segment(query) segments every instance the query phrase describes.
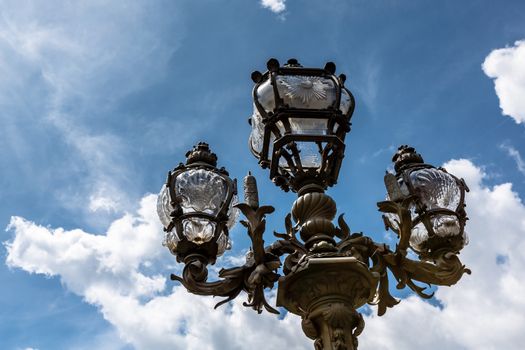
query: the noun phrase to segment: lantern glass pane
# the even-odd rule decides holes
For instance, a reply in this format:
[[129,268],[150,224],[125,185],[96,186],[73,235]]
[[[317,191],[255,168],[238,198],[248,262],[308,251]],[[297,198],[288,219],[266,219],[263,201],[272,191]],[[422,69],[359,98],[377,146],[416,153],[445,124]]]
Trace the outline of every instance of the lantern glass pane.
[[237,220],[238,220],[240,213],[239,211],[234,205],[238,204],[238,197],[237,195],[233,195],[232,200],[229,207],[228,214],[228,218],[227,225],[228,229],[230,229],[235,225]]
[[276,128],[277,126],[278,132],[276,136],[272,131],[272,135],[271,141],[273,144],[273,140],[274,142],[275,138],[279,138],[283,136],[286,132],[286,130],[282,121],[280,120],[275,123]]
[[226,250],[230,250],[231,248],[231,241],[229,237],[225,234],[223,233],[222,232],[217,240],[217,243],[218,247],[217,256],[219,256],[223,255]]
[[289,119],[290,126],[293,134],[319,135],[324,135],[328,134],[328,119],[312,118],[299,118],[293,117]]
[[170,198],[168,188],[164,184],[157,198],[157,213],[162,223],[166,228],[170,224],[171,220],[171,216],[170,215],[173,210],[173,208],[170,203]]
[[[433,168],[412,171],[409,175],[414,189],[419,193],[421,201],[425,205],[427,210],[436,209],[447,209],[453,211],[457,210],[461,200],[461,189],[454,177],[444,171]],[[458,217],[454,215],[440,214],[435,214],[430,217],[430,223],[435,235],[442,238],[451,237],[462,235],[463,239],[463,245],[468,244],[468,238],[466,232],[462,232],[460,223]],[[425,251],[427,242],[432,238],[422,221],[417,224],[413,227],[410,239],[410,245],[415,251],[420,252]],[[384,214],[395,229],[399,228],[398,222],[399,218],[397,214],[389,213]],[[399,178],[400,190],[406,196],[410,195],[407,185]],[[414,202],[409,207],[412,220],[415,220],[418,216]]]
[[251,118],[251,122],[252,130],[250,136],[250,141],[251,147],[253,152],[258,155],[262,151],[264,139],[264,125],[262,120],[262,116],[258,112],[254,106],[254,112]]
[[302,166],[308,168],[317,168],[321,166],[321,154],[317,143],[311,142],[298,142],[298,148],[299,148]]
[[[295,142],[299,155],[301,162],[303,168],[319,168],[321,165],[322,156],[321,158],[321,152],[317,143],[313,142],[301,142]],[[279,163],[280,166],[288,170],[290,168],[288,163],[285,158],[281,156]],[[295,165],[295,161],[293,160],[293,161]]]
[[349,93],[344,89],[345,88],[341,89],[341,93],[340,108],[339,108],[343,114],[344,115],[345,115],[349,112],[351,104],[351,99]]
[[226,181],[219,175],[214,172],[204,169],[190,169],[178,175],[176,179],[176,192],[181,201],[180,205],[184,213],[190,213],[201,212],[212,215],[217,215],[227,197],[228,193],[228,187]]
[[175,229],[173,229],[173,230],[166,233],[165,236],[164,242],[162,244],[167,247],[170,251],[171,253],[176,255],[177,247],[180,240],[179,236],[177,234]]
[[[434,232],[437,237],[445,238],[448,237],[455,237],[461,235],[463,236],[463,242],[462,246],[468,245],[468,237],[465,231],[461,232],[459,221],[454,215],[437,215],[430,219]],[[423,223],[419,222],[412,230],[412,233],[410,239],[410,245],[416,252],[423,252],[427,249],[426,244],[429,240],[431,238]]]
[[215,223],[209,220],[204,218],[199,218],[193,217],[191,218],[185,219],[182,221],[182,225],[185,237],[190,241],[196,244],[202,244],[208,242],[213,239],[215,231]]
[[[399,228],[398,221],[399,223],[399,217],[397,214],[393,213],[384,213],[383,215],[387,218],[392,225],[394,229],[398,230]],[[415,210],[415,207],[413,203],[412,203],[409,208],[412,220],[416,219],[418,215]],[[387,193],[386,200],[390,200],[390,199]]]
[[456,181],[451,175],[438,169],[431,168],[429,169],[423,169],[414,171],[410,173],[410,178],[415,188],[418,188],[424,205],[426,205],[427,209],[444,208],[451,210],[456,211],[461,199],[461,190]]
[[258,87],[256,92],[258,101],[267,113],[274,111],[275,107],[275,97],[273,87],[271,83],[270,79],[268,79]]
[[276,77],[278,91],[285,104],[292,108],[315,109],[326,109],[335,104],[337,91],[334,83],[331,79],[315,76],[306,76],[285,75]]

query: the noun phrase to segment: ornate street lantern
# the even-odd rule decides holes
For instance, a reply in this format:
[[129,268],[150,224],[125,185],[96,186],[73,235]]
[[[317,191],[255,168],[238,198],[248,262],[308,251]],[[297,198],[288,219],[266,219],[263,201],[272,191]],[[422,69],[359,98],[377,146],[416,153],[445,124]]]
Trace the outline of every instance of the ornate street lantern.
[[270,59],[267,64],[268,71],[263,74],[257,71],[252,74],[252,79],[256,84],[253,90],[254,111],[250,121],[252,128],[250,139],[251,152],[258,158],[262,168],[270,168],[270,177],[274,183],[286,190],[291,189],[296,192],[306,185],[314,184],[324,189],[336,183],[344,153],[346,133],[350,131],[350,121],[355,105],[353,95],[343,86],[346,78],[343,74],[338,77],[334,75],[336,68],[334,63],[328,62],[323,69],[302,67],[295,59],[290,59],[282,68],[276,59]]
[[[253,97],[255,106],[251,121],[250,147],[262,166],[270,169],[270,179],[285,190],[297,192],[298,196],[284,221],[285,233],[273,232],[277,239],[265,246],[266,216],[275,210],[272,206],[260,205],[255,177],[250,174],[244,179],[244,203],[236,204],[236,182],[230,179],[226,170],[216,168],[217,158],[203,142],[186,154],[187,161],[169,173],[168,179],[159,196],[158,212],[166,232],[165,244],[185,266],[181,276],[172,274],[171,278],[183,284],[190,293],[225,297],[217,306],[235,299],[242,291],[247,294],[246,306],[260,312],[280,313],[266,301],[265,290],[278,285],[276,305],[302,318],[301,324],[305,335],[312,339],[316,350],[356,350],[358,346],[357,336],[364,330],[364,320],[358,309],[367,303],[376,305],[380,316],[400,302],[390,294],[389,274],[395,278],[398,289],[409,288],[423,298],[432,298],[418,283],[451,286],[469,271],[456,256],[467,242],[466,233],[465,192],[469,190],[463,181],[441,169],[424,163],[422,157],[412,147],[401,146],[393,158],[396,174],[386,173],[387,200],[377,203],[387,227],[398,234],[395,250],[360,233],[352,232],[341,214],[335,223],[337,204],[324,190],[336,183],[345,147],[344,142],[354,108],[354,98],[344,86],[344,76],[335,77],[335,64],[327,63],[324,69],[303,68],[293,59],[281,68],[276,59],[270,59],[267,73],[254,72],[251,77],[255,82]],[[246,229],[252,245],[243,265],[220,270],[217,281],[207,282],[208,266],[229,247],[228,229],[235,223],[237,208],[243,213],[245,220],[240,221]],[[416,260],[408,254],[408,248],[419,254]]]
[[[411,220],[409,245],[422,259],[431,258],[443,249],[452,252],[457,253],[469,242],[464,228],[467,219],[465,209],[465,192],[469,190],[463,179],[459,179],[442,168],[437,168],[424,162],[422,157],[411,147],[404,145],[399,148],[393,159],[396,174],[387,174],[385,178],[389,199],[395,202],[405,201],[404,206],[408,208]],[[398,232],[400,219],[398,213],[385,213],[385,222],[388,227]]]
[[168,173],[166,184],[162,188],[158,198],[157,211],[166,232],[164,245],[168,247],[172,254],[176,255],[179,262],[197,258],[204,263],[215,263],[216,257],[223,254],[225,250],[230,249],[229,229],[235,224],[238,212],[233,206],[237,201],[236,196],[237,192],[236,181],[229,178],[228,173],[224,168],[217,169],[217,156],[212,153],[206,143],[200,143],[186,154],[187,159],[186,164],[181,164]]

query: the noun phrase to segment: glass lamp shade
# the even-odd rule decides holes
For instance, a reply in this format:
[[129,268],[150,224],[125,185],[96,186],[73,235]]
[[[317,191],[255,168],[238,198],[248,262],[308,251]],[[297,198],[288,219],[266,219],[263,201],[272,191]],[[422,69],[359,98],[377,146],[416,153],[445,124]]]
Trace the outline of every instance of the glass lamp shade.
[[[428,256],[441,249],[445,249],[458,253],[468,242],[467,234],[464,229],[466,221],[465,204],[465,193],[468,189],[464,181],[450,174],[443,169],[422,163],[422,158],[421,162],[407,163],[401,166],[396,176],[402,198],[412,198],[409,205],[412,221],[412,228],[409,244],[413,250],[423,256]],[[398,228],[399,217],[395,214],[390,213],[385,215],[387,219],[394,228]],[[386,197],[391,200],[396,198],[390,192]]]
[[265,168],[270,168],[270,176],[275,183],[286,189],[297,191],[305,184],[316,183],[324,188],[335,184],[344,152],[344,141],[346,133],[350,130],[350,120],[355,105],[353,95],[344,87],[345,75],[335,76],[335,64],[327,63],[324,69],[304,68],[293,59],[289,60],[282,68],[274,58],[267,62],[268,71],[263,74],[254,71],[252,78],[256,84],[253,92],[254,110],[250,120],[252,130],[249,143],[253,154],[259,159],[259,163]]
[[[164,244],[180,261],[190,254],[198,254],[203,256],[211,263],[215,262],[216,257],[222,255],[231,245],[228,232],[233,226],[238,216],[238,210],[233,207],[237,202],[236,189],[236,182],[228,177],[228,173],[223,169],[219,170],[215,167],[216,159],[210,162],[209,156],[211,152],[207,149],[209,159],[189,156],[187,165],[180,165],[168,174],[168,180],[159,193],[157,205],[158,214],[166,232]],[[200,143],[195,149],[207,148],[206,144]]]

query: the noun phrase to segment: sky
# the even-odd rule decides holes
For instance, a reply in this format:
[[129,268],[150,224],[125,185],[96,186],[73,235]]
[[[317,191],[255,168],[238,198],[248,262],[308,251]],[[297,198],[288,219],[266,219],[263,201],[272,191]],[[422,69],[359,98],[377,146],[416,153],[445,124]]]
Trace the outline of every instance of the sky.
[[[0,223],[1,230],[0,299],[0,350],[116,349],[237,350],[263,346],[274,349],[306,350],[314,347],[301,331],[299,318],[293,315],[259,315],[241,305],[245,296],[216,311],[213,298],[193,296],[167,277],[182,268],[162,245],[163,232],[155,210],[156,196],[169,170],[184,160],[184,153],[199,141],[207,141],[232,176],[241,179],[250,170],[258,179],[261,203],[274,205],[277,211],[268,218],[267,243],[272,241],[271,231],[284,231],[284,219],[296,197],[275,188],[248,149],[249,119],[252,110],[250,73],[255,70],[264,71],[268,58],[297,58],[304,66],[319,67],[333,60],[357,100],[352,130],[346,139],[346,154],[337,185],[328,191],[354,231],[362,231],[377,241],[395,246],[395,238],[385,230],[375,203],[385,198],[383,175],[391,166],[391,156],[400,144],[412,144],[429,162],[465,179],[470,188],[467,201],[469,245],[461,252],[461,260],[474,272],[452,287],[438,287],[430,303],[406,291],[394,291],[402,302],[382,317],[376,317],[376,307],[364,308],[366,327],[360,339],[360,350],[413,349],[445,349],[460,350],[521,349],[525,339],[525,254],[525,37],[525,2],[516,1],[294,0],[50,1],[2,0],[0,4]],[[232,230],[233,249],[217,261],[211,272],[240,263],[250,244],[240,224]]]

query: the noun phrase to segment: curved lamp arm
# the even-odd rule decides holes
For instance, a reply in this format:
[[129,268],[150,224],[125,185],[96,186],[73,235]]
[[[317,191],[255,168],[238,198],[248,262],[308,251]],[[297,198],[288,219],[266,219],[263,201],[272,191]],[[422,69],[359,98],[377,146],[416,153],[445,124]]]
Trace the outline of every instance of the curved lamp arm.
[[400,302],[392,297],[388,289],[387,269],[391,271],[398,283],[396,287],[402,289],[408,287],[422,297],[428,299],[434,295],[424,293],[425,287],[421,287],[415,284],[414,281],[435,285],[450,286],[458,282],[464,273],[471,274],[470,270],[463,265],[456,252],[446,249],[440,249],[424,260],[415,261],[406,257],[411,233],[412,221],[408,205],[412,198],[408,197],[399,202],[389,201],[384,201],[377,204],[380,211],[384,213],[395,213],[399,216],[398,228],[393,227],[388,220],[385,220],[386,228],[394,231],[400,237],[394,253],[384,244],[373,243],[375,250],[371,257],[373,263],[372,270],[380,274],[380,280],[375,302],[378,306],[378,315],[383,315],[388,307],[392,307]]
[[[182,277],[171,275],[172,280],[180,281],[192,294],[226,297],[214,307],[217,307],[234,299],[244,290],[248,295],[248,301],[243,304],[261,313],[264,309],[269,312],[279,314],[277,310],[270,306],[263,293],[266,288],[272,289],[280,276],[276,271],[281,267],[281,256],[287,255],[284,261],[283,271],[286,276],[295,270],[310,253],[302,242],[296,236],[300,230],[297,225],[293,226],[290,213],[285,219],[286,233],[273,233],[279,239],[265,247],[263,237],[266,226],[265,216],[273,212],[274,208],[270,206],[258,206],[258,202],[249,201],[251,204],[243,203],[235,205],[247,219],[240,222],[245,226],[252,243],[252,250],[247,254],[244,266],[222,269],[219,273],[220,281],[207,282],[207,268],[205,263],[196,258],[186,264]],[[394,252],[385,244],[376,242],[361,233],[352,233],[343,216],[339,215],[338,224],[334,232],[340,240],[335,247],[335,254],[353,257],[365,264],[379,279],[376,295],[371,304],[378,304],[378,316],[383,315],[387,310],[400,302],[389,293],[388,269],[397,281],[397,289],[409,288],[423,298],[431,298],[434,294],[425,294],[425,288],[415,284],[419,282],[427,284],[450,286],[458,282],[464,273],[472,273],[461,262],[454,251],[443,249],[434,252],[431,257],[426,257],[421,260],[414,260],[407,257],[412,223],[409,209],[410,197],[400,201],[384,201],[378,203],[379,210],[384,213],[396,213],[399,218],[398,227],[393,227],[385,220],[388,229],[395,231],[399,237],[399,241]]]
[[244,202],[236,205],[246,217],[247,221],[240,221],[246,228],[252,243],[252,250],[246,255],[246,262],[243,266],[223,269],[218,273],[221,280],[213,282],[207,282],[207,265],[197,259],[188,262],[184,268],[182,277],[172,274],[170,279],[178,281],[191,293],[201,295],[209,295],[225,297],[226,299],[218,303],[215,308],[236,298],[242,290],[248,294],[248,301],[243,306],[251,307],[261,314],[263,307],[269,312],[279,314],[279,312],[270,306],[266,300],[264,293],[265,288],[272,288],[280,276],[275,272],[281,265],[279,256],[291,252],[286,243],[278,241],[265,249],[263,237],[266,224],[265,215],[273,212],[274,208],[270,206],[263,206],[254,208]]

